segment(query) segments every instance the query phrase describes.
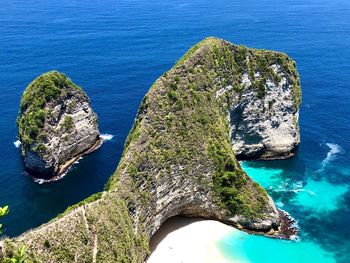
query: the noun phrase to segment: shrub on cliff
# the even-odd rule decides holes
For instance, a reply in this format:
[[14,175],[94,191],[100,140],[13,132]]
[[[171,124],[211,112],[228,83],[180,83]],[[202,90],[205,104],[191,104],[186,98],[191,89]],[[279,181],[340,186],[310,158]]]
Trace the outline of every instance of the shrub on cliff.
[[19,136],[23,145],[29,145],[38,138],[40,129],[43,128],[45,117],[48,112],[44,109],[46,104],[62,95],[64,91],[63,87],[67,86],[79,89],[81,88],[76,85],[65,75],[56,71],[51,71],[40,76],[31,82],[23,94],[20,104],[20,114],[17,119],[17,123],[19,130]]

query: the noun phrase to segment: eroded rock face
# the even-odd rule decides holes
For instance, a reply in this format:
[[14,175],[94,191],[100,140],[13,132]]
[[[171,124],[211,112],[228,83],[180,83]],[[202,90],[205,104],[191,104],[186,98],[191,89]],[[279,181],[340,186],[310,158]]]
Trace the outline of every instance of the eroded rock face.
[[212,174],[204,171],[206,167],[204,165],[203,169],[197,169],[198,173],[203,179],[199,179],[197,175],[193,175],[192,179],[183,180],[183,174],[180,173],[172,176],[164,176],[159,178],[160,182],[156,184],[156,200],[147,210],[147,215],[146,219],[150,238],[157,231],[166,220],[174,216],[179,215],[217,220],[238,227],[256,232],[265,233],[271,231],[272,236],[275,230],[276,237],[281,235],[277,232],[280,226],[280,214],[271,198],[268,195],[267,206],[262,208],[263,212],[263,216],[254,218],[241,214],[237,214],[227,213],[217,200],[215,193],[209,188],[204,188],[199,186],[197,180],[209,181]]
[[246,72],[242,78],[242,84],[246,87],[242,94],[237,95],[236,101],[229,113],[231,141],[233,149],[238,159],[278,159],[287,158],[293,156],[300,141],[299,126],[298,122],[299,112],[299,106],[295,101],[296,94],[293,94],[293,84],[290,77],[281,67],[279,64],[274,64],[269,67],[277,75],[277,81],[270,78],[266,78],[262,81],[261,72],[255,72],[255,78],[264,82],[265,88],[265,92],[260,96],[254,91],[252,78]]
[[98,146],[100,142],[98,124],[98,119],[96,113],[92,110],[89,99],[83,90],[70,81],[65,75],[57,72],[49,72],[40,76],[30,84],[24,93],[21,102],[21,110],[18,118],[19,134],[22,145],[22,152],[24,159],[25,166],[31,171],[35,177],[51,177],[62,173],[81,155],[93,149]]
[[[285,54],[271,51],[251,49],[234,45],[221,39],[207,38],[190,49],[175,66],[157,80],[142,101],[132,129],[127,139],[122,157],[115,173],[109,180],[103,192],[90,197],[62,216],[39,228],[26,233],[15,240],[15,246],[25,245],[32,258],[40,262],[143,262],[147,256],[149,240],[165,220],[176,215],[182,215],[215,219],[248,231],[279,237],[288,237],[291,222],[281,211],[277,210],[272,200],[264,189],[251,179],[243,170],[236,157],[239,149],[233,138],[244,137],[243,128],[255,141],[256,145],[273,145],[259,156],[289,155],[292,148],[291,143],[283,137],[283,142],[279,141],[279,132],[292,129],[293,117],[296,122],[297,111],[300,101],[300,86],[294,62]],[[233,115],[241,107],[244,116],[235,119]],[[278,122],[277,132],[269,127],[271,120]],[[276,100],[269,109],[269,101]],[[253,131],[262,137],[253,137]],[[299,131],[295,128],[296,138]],[[43,248],[48,243],[50,248]],[[272,70],[276,64],[277,71]]]
[[[269,51],[249,49],[231,44],[222,40],[209,38],[195,46],[179,61],[177,65],[157,80],[145,98],[141,106],[133,129],[130,133],[122,159],[117,171],[118,177],[111,178],[115,185],[137,185],[137,190],[146,201],[140,202],[139,195],[135,193],[136,198],[130,198],[130,192],[125,193],[129,200],[133,220],[136,225],[144,224],[148,235],[152,236],[165,220],[175,215],[195,216],[216,219],[251,231],[275,233],[278,237],[282,221],[281,214],[276,208],[272,200],[260,186],[252,181],[244,172],[236,159],[237,153],[231,135],[239,130],[241,119],[228,118],[236,108],[249,103],[256,105],[252,124],[263,122],[268,116],[279,121],[289,123],[295,121],[295,128],[298,124],[293,115],[286,115],[285,111],[289,110],[296,113],[300,102],[300,90],[299,81],[294,62],[285,54]],[[269,140],[273,145],[273,151],[281,155],[289,155],[295,146],[290,148],[284,140],[280,142],[277,136],[284,127],[282,122],[276,134],[272,132],[265,134],[265,141],[261,138],[256,138],[256,144],[268,145]],[[273,98],[276,108],[268,114],[258,105],[270,105]],[[294,136],[299,136],[297,129]],[[274,155],[270,158],[275,158],[280,156]]]

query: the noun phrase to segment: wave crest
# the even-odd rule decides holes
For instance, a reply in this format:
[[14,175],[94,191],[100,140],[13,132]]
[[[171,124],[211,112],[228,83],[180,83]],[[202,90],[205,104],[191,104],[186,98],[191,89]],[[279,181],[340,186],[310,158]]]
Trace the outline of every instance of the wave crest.
[[327,147],[330,149],[327,154],[326,158],[321,162],[321,167],[319,171],[321,171],[321,173],[329,162],[334,160],[335,159],[336,159],[337,154],[339,154],[343,152],[343,151],[342,147],[337,144],[331,143],[326,143]]
[[108,141],[113,139],[114,135],[110,134],[101,134],[100,137],[101,138],[105,141]]
[[21,141],[17,140],[18,141],[13,142],[16,148],[19,148],[21,145]]

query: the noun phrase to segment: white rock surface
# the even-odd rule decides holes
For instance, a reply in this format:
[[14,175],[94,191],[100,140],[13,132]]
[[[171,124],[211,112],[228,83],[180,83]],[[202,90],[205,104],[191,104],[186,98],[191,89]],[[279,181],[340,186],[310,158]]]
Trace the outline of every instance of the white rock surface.
[[93,147],[99,140],[99,133],[97,116],[91,108],[89,99],[83,91],[67,87],[67,95],[47,104],[45,109],[51,113],[46,116],[43,130],[46,138],[42,143],[46,149],[44,155],[35,151],[35,143],[29,147],[25,148],[24,162],[27,168],[35,173],[35,176],[45,175],[50,176],[60,174],[65,170],[64,166],[73,159]]
[[[292,87],[287,75],[282,72],[279,65],[272,65],[271,67],[280,77],[280,81],[277,85],[270,79],[266,79],[266,95],[262,98],[258,97],[255,90],[248,88],[253,84],[249,78],[248,74],[244,74],[241,83],[247,87],[244,91],[238,102],[230,112],[229,116],[230,120],[230,129],[232,145],[238,159],[267,159],[286,158],[293,155],[297,146],[300,142],[298,119],[299,113],[293,102]],[[257,78],[261,74],[255,74]]]

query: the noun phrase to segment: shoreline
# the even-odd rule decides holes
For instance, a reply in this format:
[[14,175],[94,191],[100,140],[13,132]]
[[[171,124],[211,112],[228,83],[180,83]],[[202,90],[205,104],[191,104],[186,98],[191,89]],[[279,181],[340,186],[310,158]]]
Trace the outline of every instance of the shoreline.
[[287,211],[277,208],[278,212],[279,212],[281,221],[280,225],[277,230],[271,229],[272,230],[266,232],[262,231],[258,231],[240,226],[235,226],[228,223],[222,222],[223,223],[233,227],[246,233],[251,234],[263,236],[270,238],[276,239],[291,240],[296,240],[298,239],[299,229],[297,222]]
[[29,176],[31,176],[35,182],[39,183],[40,184],[53,182],[62,179],[73,165],[81,158],[85,155],[89,154],[98,149],[101,147],[105,140],[99,136],[99,137],[94,144],[88,149],[70,159],[61,165],[60,165],[58,173],[56,175],[49,179],[39,178],[34,176],[29,173]]
[[161,227],[153,236],[150,241],[150,247],[151,253],[145,260],[146,263],[162,263],[166,262],[170,263],[181,262],[199,262],[203,263],[218,262],[224,263],[228,262],[215,243],[237,229],[220,222],[213,220],[198,218],[191,218],[180,216],[175,216],[164,222]]
[[[278,240],[281,239],[292,241],[298,241],[296,221],[286,211],[280,210],[282,220],[278,236],[266,233],[250,231],[243,228],[241,229],[217,220],[193,217],[175,216],[165,221],[157,232],[151,237],[149,244],[151,254],[146,258],[145,263],[161,263],[166,262],[170,263],[187,262],[198,262],[205,263],[218,262],[223,263],[232,262],[231,259],[227,258],[218,245],[220,241],[231,235],[240,235],[244,234],[254,236],[254,235]],[[279,234],[284,231],[284,235]],[[241,261],[237,257],[237,262]]]

